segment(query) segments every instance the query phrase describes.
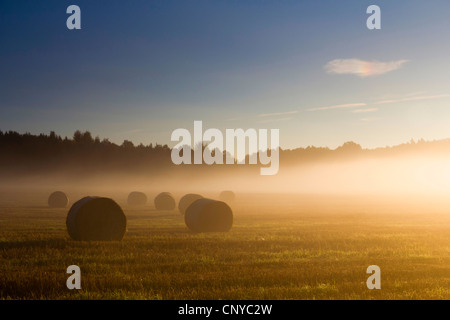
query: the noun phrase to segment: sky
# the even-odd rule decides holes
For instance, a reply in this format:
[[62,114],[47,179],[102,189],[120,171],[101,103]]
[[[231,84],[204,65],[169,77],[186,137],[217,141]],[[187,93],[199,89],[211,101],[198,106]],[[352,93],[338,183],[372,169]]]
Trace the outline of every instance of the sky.
[[[75,130],[88,130],[93,134],[120,144],[124,140],[147,144],[152,143],[169,144],[172,131],[178,128],[193,130],[194,120],[203,120],[203,128],[263,128],[280,130],[280,146],[285,149],[314,145],[335,148],[347,141],[354,141],[367,148],[388,146],[422,138],[426,140],[450,138],[450,23],[448,19],[449,0],[418,1],[414,0],[270,1],[266,0],[126,1],[42,1],[2,0],[0,4],[0,129],[37,134],[54,132],[71,138]],[[381,7],[381,30],[368,30],[366,8],[373,3]],[[81,30],[67,30],[67,7],[74,4],[81,8]]]

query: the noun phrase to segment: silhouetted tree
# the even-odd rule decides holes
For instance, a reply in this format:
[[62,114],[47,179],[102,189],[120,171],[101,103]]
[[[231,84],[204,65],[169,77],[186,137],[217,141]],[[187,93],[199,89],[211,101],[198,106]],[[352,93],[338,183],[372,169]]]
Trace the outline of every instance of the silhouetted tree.
[[134,148],[134,146],[133,142],[126,140],[124,140],[121,146],[122,147],[126,149],[129,149],[130,150]]

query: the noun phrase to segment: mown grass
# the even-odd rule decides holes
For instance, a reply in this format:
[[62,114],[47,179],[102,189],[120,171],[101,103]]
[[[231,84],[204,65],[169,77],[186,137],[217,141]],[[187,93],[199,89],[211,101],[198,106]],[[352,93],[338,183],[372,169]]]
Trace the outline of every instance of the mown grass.
[[[18,204],[0,207],[0,299],[450,299],[450,217],[444,214],[399,214],[387,212],[360,212],[349,207],[348,214],[343,207],[338,214],[320,212],[318,207],[298,208],[291,204],[270,207],[253,204],[238,204],[234,207],[235,223],[230,233],[194,234],[188,231],[181,216],[176,212],[160,212],[148,207],[140,209],[125,208],[128,219],[128,231],[122,242],[77,242],[69,239],[65,226],[66,210],[49,209],[43,206],[22,206]],[[374,264],[381,267],[382,290],[368,290],[366,286],[366,267]],[[66,268],[74,264],[80,266],[82,274],[82,290],[68,290]]]

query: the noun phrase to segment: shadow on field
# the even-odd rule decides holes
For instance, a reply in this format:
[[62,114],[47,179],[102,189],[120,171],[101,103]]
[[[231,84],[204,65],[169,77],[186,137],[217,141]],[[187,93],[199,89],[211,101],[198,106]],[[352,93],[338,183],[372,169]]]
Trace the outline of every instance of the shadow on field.
[[38,240],[13,241],[0,242],[0,250],[10,249],[23,248],[42,248],[61,249],[65,249],[68,241],[66,239],[56,238],[58,239]]

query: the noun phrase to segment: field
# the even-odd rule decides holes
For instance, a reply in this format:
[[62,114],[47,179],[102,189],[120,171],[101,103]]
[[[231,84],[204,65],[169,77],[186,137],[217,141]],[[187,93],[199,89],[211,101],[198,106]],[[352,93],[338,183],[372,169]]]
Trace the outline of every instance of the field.
[[[443,210],[429,211],[427,201],[407,204],[389,199],[364,199],[344,197],[294,195],[274,196],[249,195],[239,198],[233,206],[236,221],[230,233],[192,234],[185,226],[182,216],[177,212],[156,211],[151,205],[138,209],[126,206],[120,196],[118,201],[123,207],[128,219],[128,231],[122,242],[78,242],[70,240],[65,227],[66,209],[48,209],[45,204],[47,194],[3,194],[0,198],[0,299],[450,299],[450,215]],[[68,290],[66,286],[66,267],[74,264],[81,268],[82,290]],[[381,268],[381,290],[368,290],[366,286],[366,267],[376,264]]]

